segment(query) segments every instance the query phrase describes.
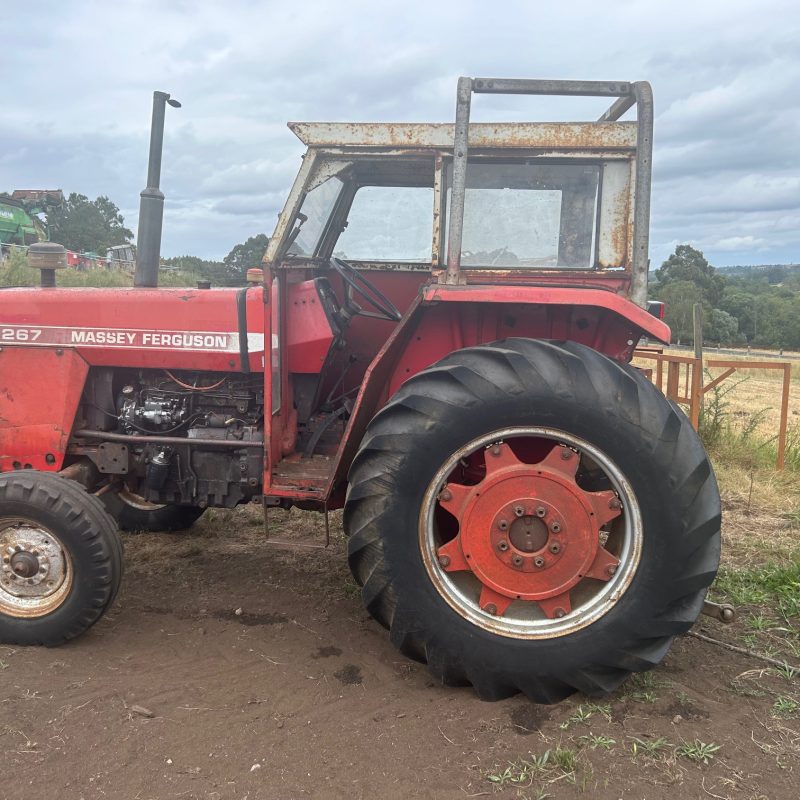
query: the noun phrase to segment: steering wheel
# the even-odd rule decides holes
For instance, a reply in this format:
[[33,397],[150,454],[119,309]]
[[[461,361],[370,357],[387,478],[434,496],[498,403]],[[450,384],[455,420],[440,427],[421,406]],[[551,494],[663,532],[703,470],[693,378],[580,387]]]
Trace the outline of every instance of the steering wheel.
[[[335,270],[343,280],[345,291],[345,301],[344,306],[349,317],[357,315],[398,322],[403,316],[393,303],[371,282],[348,263],[338,258],[332,257],[329,263],[331,268]],[[354,293],[374,309],[374,312],[364,310],[354,299]]]

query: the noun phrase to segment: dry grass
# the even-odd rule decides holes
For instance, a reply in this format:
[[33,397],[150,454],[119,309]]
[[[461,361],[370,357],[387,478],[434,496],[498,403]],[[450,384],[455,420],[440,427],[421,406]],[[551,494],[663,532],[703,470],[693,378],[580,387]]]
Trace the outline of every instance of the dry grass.
[[[757,416],[754,432],[764,440],[776,436],[779,428],[783,373],[782,369],[747,369],[743,367],[725,380],[720,386],[731,422],[740,427],[747,425]],[[792,361],[792,380],[790,384],[788,427],[800,426],[800,361]],[[756,355],[748,356],[745,351],[735,356],[716,352],[712,349],[705,352],[705,360],[763,361],[772,360]],[[707,368],[705,376],[705,384],[720,375],[724,368]],[[633,363],[637,366],[647,368],[656,366],[652,360],[636,358]],[[690,355],[689,351],[665,348],[664,353],[685,356]],[[685,371],[681,373],[681,392],[685,386]],[[782,359],[775,359],[776,366]]]
[[779,473],[764,467],[749,468],[717,458],[712,458],[722,497],[723,511],[723,565],[731,567],[746,567],[773,562],[781,562],[797,551],[800,546],[800,534],[795,517],[800,507],[800,491],[796,474],[792,472]]

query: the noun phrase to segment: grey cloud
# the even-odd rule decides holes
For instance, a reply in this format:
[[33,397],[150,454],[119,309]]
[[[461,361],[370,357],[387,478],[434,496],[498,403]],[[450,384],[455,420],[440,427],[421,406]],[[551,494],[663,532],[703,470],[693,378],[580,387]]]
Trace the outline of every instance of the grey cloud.
[[[59,187],[93,196],[107,193],[123,210],[129,227],[135,229],[139,193],[144,184],[151,91],[170,90],[185,106],[168,116],[162,185],[165,195],[164,254],[224,255],[236,241],[272,228],[303,148],[285,127],[286,120],[451,120],[456,76],[462,74],[652,80],[657,112],[651,259],[658,264],[679,241],[700,242],[715,263],[800,260],[800,157],[797,146],[800,135],[800,6],[789,0],[731,0],[725,4],[636,0],[608,5],[584,0],[545,6],[517,0],[493,7],[482,0],[380,4],[359,0],[254,3],[249,0],[112,3],[41,0],[34,9],[18,6],[4,17],[3,65],[15,78],[15,101],[0,118],[0,191],[25,186]],[[562,119],[597,116],[603,101],[479,97],[474,104],[475,119],[522,119],[541,114]]]

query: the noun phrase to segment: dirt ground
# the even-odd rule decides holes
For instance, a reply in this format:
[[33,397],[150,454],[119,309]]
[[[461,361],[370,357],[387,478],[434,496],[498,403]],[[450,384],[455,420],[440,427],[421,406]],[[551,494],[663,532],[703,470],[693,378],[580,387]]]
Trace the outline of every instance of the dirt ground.
[[[632,681],[601,704],[580,696],[554,707],[534,706],[520,696],[494,704],[479,701],[470,690],[435,686],[423,666],[408,661],[394,650],[384,630],[367,616],[347,570],[338,519],[330,550],[284,550],[264,545],[259,510],[252,507],[230,512],[209,512],[190,533],[127,536],[127,576],[114,609],[83,638],[59,649],[0,648],[0,751],[3,765],[0,795],[4,800],[128,798],[138,800],[177,798],[256,800],[262,798],[577,798],[656,800],[663,798],[796,798],[800,792],[800,719],[775,713],[776,697],[798,697],[798,680],[760,662],[688,636],[678,640],[662,667]],[[319,516],[294,511],[271,514],[274,530],[288,536],[324,531]],[[739,622],[726,629],[709,619],[695,630],[733,641]]]

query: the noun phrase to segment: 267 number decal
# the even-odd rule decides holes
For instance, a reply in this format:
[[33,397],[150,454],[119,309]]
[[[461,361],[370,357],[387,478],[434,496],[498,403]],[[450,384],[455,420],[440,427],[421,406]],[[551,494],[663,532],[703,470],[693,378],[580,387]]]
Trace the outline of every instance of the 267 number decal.
[[0,342],[36,342],[40,337],[42,333],[42,329],[30,328],[0,328]]

